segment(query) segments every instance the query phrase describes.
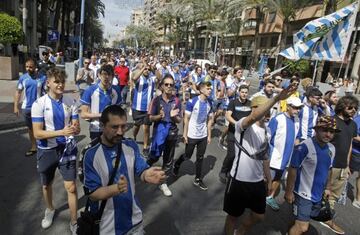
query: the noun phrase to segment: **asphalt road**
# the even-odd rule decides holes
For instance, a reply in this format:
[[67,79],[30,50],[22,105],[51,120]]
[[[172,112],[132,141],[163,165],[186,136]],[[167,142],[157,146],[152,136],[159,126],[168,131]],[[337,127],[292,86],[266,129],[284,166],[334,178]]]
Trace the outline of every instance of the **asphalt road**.
[[[222,210],[223,197],[225,185],[219,182],[218,174],[226,152],[220,149],[217,144],[220,131],[223,127],[217,125],[214,130],[212,142],[207,148],[203,167],[204,181],[209,187],[208,191],[203,191],[193,186],[192,182],[194,178],[195,168],[193,161],[184,162],[180,169],[180,178],[172,179],[169,187],[173,191],[173,196],[169,198],[162,195],[158,187],[138,182],[136,186],[137,193],[144,212],[144,222],[146,234],[153,235],[223,235],[223,227],[226,214]],[[36,171],[36,157],[24,158],[24,152],[30,147],[26,131],[22,129],[15,129],[7,132],[0,132],[0,186],[1,190],[0,211],[0,234],[8,235],[29,234],[70,234],[69,227],[69,212],[66,199],[66,193],[62,183],[61,176],[57,173],[54,184],[54,201],[56,212],[54,223],[49,229],[43,230],[40,224],[45,208],[42,200],[41,187],[38,175]],[[265,221],[255,226],[249,234],[285,234],[292,222],[291,206],[283,201],[283,190],[277,200],[282,204],[279,212],[274,212],[267,207]],[[335,221],[346,230],[347,234],[353,235],[360,234],[360,226],[359,219],[360,211],[351,205],[354,192],[354,176],[351,176],[348,198],[346,206],[337,206],[338,215]],[[77,138],[80,149],[89,142],[88,123],[81,120],[82,132]],[[333,234],[333,233],[312,220],[308,234]],[[85,200],[80,182],[77,183],[81,211]],[[184,150],[184,145],[180,142],[177,147],[175,156],[178,157]],[[131,138],[131,130],[126,134]],[[143,136],[140,131],[139,137]],[[255,91],[254,87],[251,92]]]

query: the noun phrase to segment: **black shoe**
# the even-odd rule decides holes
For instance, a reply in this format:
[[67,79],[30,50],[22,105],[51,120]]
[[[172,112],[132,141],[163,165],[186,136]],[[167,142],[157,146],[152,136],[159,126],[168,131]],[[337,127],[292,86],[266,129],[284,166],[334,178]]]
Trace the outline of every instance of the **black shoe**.
[[220,172],[219,175],[219,179],[221,183],[226,184],[227,180],[227,174],[224,172]]
[[173,171],[172,172],[175,177],[177,177],[179,174],[179,170],[180,166],[179,166],[175,164],[174,163]]
[[194,185],[205,191],[206,190],[208,189],[206,185],[205,185],[201,179],[197,178],[196,178],[193,183]]
[[148,156],[150,152],[150,148],[146,148],[146,150],[144,147],[143,152],[143,156],[147,157]]

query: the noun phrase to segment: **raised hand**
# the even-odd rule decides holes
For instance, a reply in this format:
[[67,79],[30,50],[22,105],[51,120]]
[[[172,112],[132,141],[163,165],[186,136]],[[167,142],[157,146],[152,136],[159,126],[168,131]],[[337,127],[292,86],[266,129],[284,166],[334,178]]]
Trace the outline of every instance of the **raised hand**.
[[278,100],[284,100],[291,96],[295,91],[296,93],[296,91],[298,87],[298,85],[292,84],[291,84],[285,89],[284,89],[276,96]]

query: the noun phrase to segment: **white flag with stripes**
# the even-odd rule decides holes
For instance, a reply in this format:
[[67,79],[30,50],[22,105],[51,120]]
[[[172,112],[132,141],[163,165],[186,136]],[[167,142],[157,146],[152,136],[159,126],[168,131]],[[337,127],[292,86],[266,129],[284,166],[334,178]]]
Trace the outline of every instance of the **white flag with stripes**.
[[294,45],[291,47],[280,52],[279,54],[291,60],[297,60],[302,59],[336,61],[343,61],[345,55],[348,47],[355,22],[358,9],[358,3],[356,2],[331,14],[314,20],[307,23],[300,31],[295,34],[293,39]]

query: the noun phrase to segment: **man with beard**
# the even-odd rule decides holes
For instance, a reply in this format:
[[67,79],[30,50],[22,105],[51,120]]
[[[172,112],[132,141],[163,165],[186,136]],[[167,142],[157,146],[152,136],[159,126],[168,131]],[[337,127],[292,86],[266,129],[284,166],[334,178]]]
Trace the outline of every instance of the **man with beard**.
[[232,164],[235,157],[235,145],[234,143],[235,139],[234,135],[235,133],[235,125],[237,121],[244,117],[248,116],[251,112],[251,102],[247,99],[249,87],[245,85],[241,85],[239,89],[239,98],[231,100],[228,106],[225,116],[229,124],[228,132],[227,137],[227,154],[223,162],[221,170],[219,174],[220,181],[223,183],[226,183],[227,176],[231,169]]
[[[126,112],[119,105],[111,105],[104,109],[100,117],[100,121],[103,128],[103,132],[98,141],[86,149],[83,166],[84,170],[84,185],[86,194],[90,197],[90,211],[94,213],[98,212],[102,200],[107,200],[99,225],[100,229],[100,234],[130,234],[143,235],[142,212],[137,202],[135,187],[135,176],[138,176],[144,183],[160,184],[165,178],[165,174],[160,167],[149,167],[144,159],[141,155],[137,145],[132,139],[123,139],[127,126],[127,121]],[[109,178],[114,169],[114,164],[117,156],[121,159],[112,184],[108,185]]]
[[[336,115],[334,116],[338,127],[341,131],[341,132],[335,134],[335,138],[330,142],[335,146],[336,152],[331,173],[331,193],[329,199],[330,206],[333,210],[335,203],[342,193],[350,173],[349,165],[351,156],[352,148],[352,142],[354,137],[357,137],[357,128],[356,124],[352,119],[356,113],[359,105],[359,102],[356,97],[352,96],[343,96],[338,102],[335,107],[335,111]],[[330,229],[334,232],[338,234],[345,234],[345,231],[331,220],[320,224]]]
[[[250,99],[251,100],[254,98],[258,96],[263,96],[269,99],[275,97],[276,93],[274,92],[275,86],[275,81],[271,79],[269,79],[264,82],[264,88],[260,91],[252,95]],[[271,117],[274,117],[278,112],[278,103],[276,103],[271,109],[270,113]]]
[[339,132],[338,126],[334,117],[326,116],[321,116],[314,127],[315,133],[314,137],[306,139],[300,144],[296,146],[292,155],[287,181],[285,194],[285,198],[289,203],[293,204],[293,213],[296,218],[295,223],[289,230],[289,235],[299,235],[305,233],[308,229],[310,219],[319,215],[322,197],[328,197],[330,194],[332,189],[330,185],[331,171],[331,167],[333,167],[333,161],[335,153],[335,148],[333,144],[329,143],[333,138],[336,132]]
[[23,91],[24,91],[23,102],[22,101],[21,111],[24,117],[26,126],[28,127],[28,131],[31,144],[30,150],[28,150],[25,154],[26,158],[27,157],[34,155],[37,151],[36,145],[36,141],[34,137],[32,126],[31,115],[31,108],[36,99],[40,98],[45,92],[46,76],[41,75],[38,73],[36,73],[36,64],[34,59],[31,58],[26,60],[25,65],[26,73],[21,76],[17,84],[17,89],[15,93],[14,100],[14,113],[18,116],[20,115],[19,106],[19,102]]

